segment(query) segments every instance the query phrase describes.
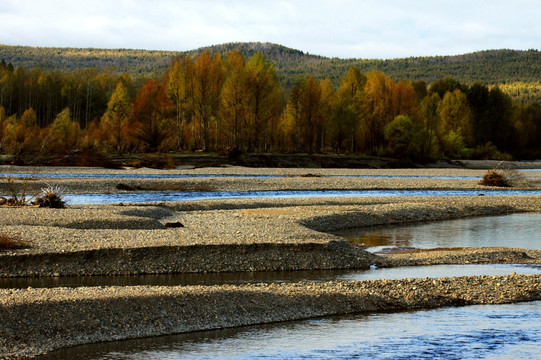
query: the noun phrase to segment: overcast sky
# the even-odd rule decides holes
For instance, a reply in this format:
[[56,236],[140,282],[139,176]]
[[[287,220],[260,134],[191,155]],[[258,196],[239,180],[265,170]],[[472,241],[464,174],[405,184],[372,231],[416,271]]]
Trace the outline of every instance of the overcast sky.
[[541,40],[541,1],[537,0],[409,0],[377,0],[371,1],[335,0],[331,1],[315,0],[267,1],[249,0],[84,0],[0,0],[0,44],[63,47],[125,48],[160,50],[188,50],[221,43],[254,41],[275,43],[319,55],[344,58],[390,58],[433,55],[452,55],[488,49],[539,49]]

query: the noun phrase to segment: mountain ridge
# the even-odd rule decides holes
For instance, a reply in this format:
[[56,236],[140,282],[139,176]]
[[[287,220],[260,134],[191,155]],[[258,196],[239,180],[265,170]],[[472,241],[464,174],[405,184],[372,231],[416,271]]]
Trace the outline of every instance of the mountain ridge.
[[153,77],[164,73],[174,56],[194,56],[204,51],[225,55],[232,50],[237,50],[248,57],[259,51],[275,66],[277,74],[286,88],[291,86],[297,79],[311,75],[318,79],[329,78],[336,85],[350,66],[358,66],[362,72],[378,70],[395,79],[422,80],[429,84],[442,78],[451,77],[465,83],[502,84],[516,82],[538,82],[541,78],[541,53],[537,50],[517,50],[507,49],[485,50],[459,55],[418,56],[392,59],[333,58],[307,53],[278,44],[253,42],[249,43],[233,42],[184,51],[123,49],[40,47],[9,45],[0,45],[0,59],[12,64],[15,68],[22,66],[28,69],[39,67],[45,70],[61,69],[74,70],[88,68],[107,69],[114,72],[125,73],[135,76]]

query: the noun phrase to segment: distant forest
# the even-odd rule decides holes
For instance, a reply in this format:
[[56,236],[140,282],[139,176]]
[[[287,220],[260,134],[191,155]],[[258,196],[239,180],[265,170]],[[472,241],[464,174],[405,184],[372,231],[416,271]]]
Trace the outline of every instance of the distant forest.
[[363,154],[424,161],[445,158],[511,159],[541,157],[541,106],[536,97],[539,87],[538,51],[489,51],[454,57],[417,58],[393,60],[344,60],[319,57],[275,45],[255,44],[228,44],[186,53],[128,50],[64,49],[3,46],[0,51],[0,104],[0,153],[21,157],[30,155],[65,154],[81,151],[106,154],[197,151],[231,153],[251,152]]
[[29,69],[38,67],[44,70],[72,70],[94,68],[120,74],[126,73],[134,77],[142,77],[153,78],[164,73],[175,57],[196,56],[204,51],[225,56],[232,50],[236,50],[248,58],[259,52],[273,65],[281,84],[286,90],[290,90],[298,80],[310,75],[319,80],[330,79],[331,83],[337,88],[344,73],[352,66],[357,67],[363,74],[373,70],[381,71],[395,80],[422,80],[429,84],[446,77],[451,77],[465,84],[480,83],[486,85],[500,85],[501,89],[523,104],[533,100],[541,101],[541,53],[536,50],[521,51],[517,50],[490,50],[461,55],[446,56],[414,57],[388,60],[368,59],[349,59],[329,58],[305,53],[301,51],[270,43],[229,43],[184,52],[137,50],[128,49],[60,48],[17,46],[0,45],[0,60]]

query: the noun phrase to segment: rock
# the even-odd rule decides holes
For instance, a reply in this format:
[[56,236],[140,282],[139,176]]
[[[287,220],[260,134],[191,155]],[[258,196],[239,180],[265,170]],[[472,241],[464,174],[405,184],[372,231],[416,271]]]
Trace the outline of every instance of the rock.
[[180,222],[178,221],[176,222],[167,222],[165,223],[165,227],[174,228],[180,228],[185,226]]

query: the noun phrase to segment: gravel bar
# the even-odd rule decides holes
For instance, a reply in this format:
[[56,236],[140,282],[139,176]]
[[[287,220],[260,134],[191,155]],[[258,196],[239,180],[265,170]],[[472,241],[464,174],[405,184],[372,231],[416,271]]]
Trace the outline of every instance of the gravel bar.
[[[21,238],[30,248],[0,252],[0,277],[34,276],[151,274],[187,272],[254,271],[364,268],[374,264],[380,266],[483,263],[516,263],[541,264],[541,251],[505,248],[430,249],[375,255],[344,241],[332,232],[350,228],[402,224],[524,212],[541,212],[541,196],[515,196],[412,197],[380,198],[298,198],[209,200],[156,204],[68,205],[66,209],[16,208],[0,207],[0,234]],[[476,304],[494,304],[541,299],[541,276],[512,275],[508,276],[349,282],[168,287],[98,287],[0,290],[0,359],[31,357],[63,347],[86,343],[291,320],[345,313],[405,310]],[[213,168],[203,169],[172,170],[179,173],[288,175],[280,178],[125,179],[121,181],[151,191],[175,191],[202,188],[215,190],[354,189],[376,188],[383,189],[487,189],[471,179],[432,179],[425,176],[482,176],[486,170],[452,169],[407,169],[385,170]],[[81,179],[65,178],[50,181],[67,187],[71,193],[113,192],[118,179]],[[38,168],[41,172],[160,173],[164,171],[146,169],[114,170],[67,168]],[[529,172],[519,187],[527,189],[541,189],[541,172]],[[30,189],[38,189],[48,183],[44,178],[19,181]],[[404,176],[408,178],[348,177],[317,177],[321,175],[386,175]],[[27,168],[10,168],[12,173],[35,171]],[[167,227],[168,223],[180,224],[184,227]],[[5,184],[0,186],[0,194],[5,192]]]
[[460,306],[478,304],[496,304],[541,300],[541,275],[511,275],[447,278],[311,283],[169,287],[148,287],[62,288],[46,289],[0,290],[0,316],[2,323],[0,330],[0,357],[4,359],[30,357],[64,347],[87,343],[150,336],[295,320],[332,315],[382,311],[393,311],[423,309],[447,306]]

